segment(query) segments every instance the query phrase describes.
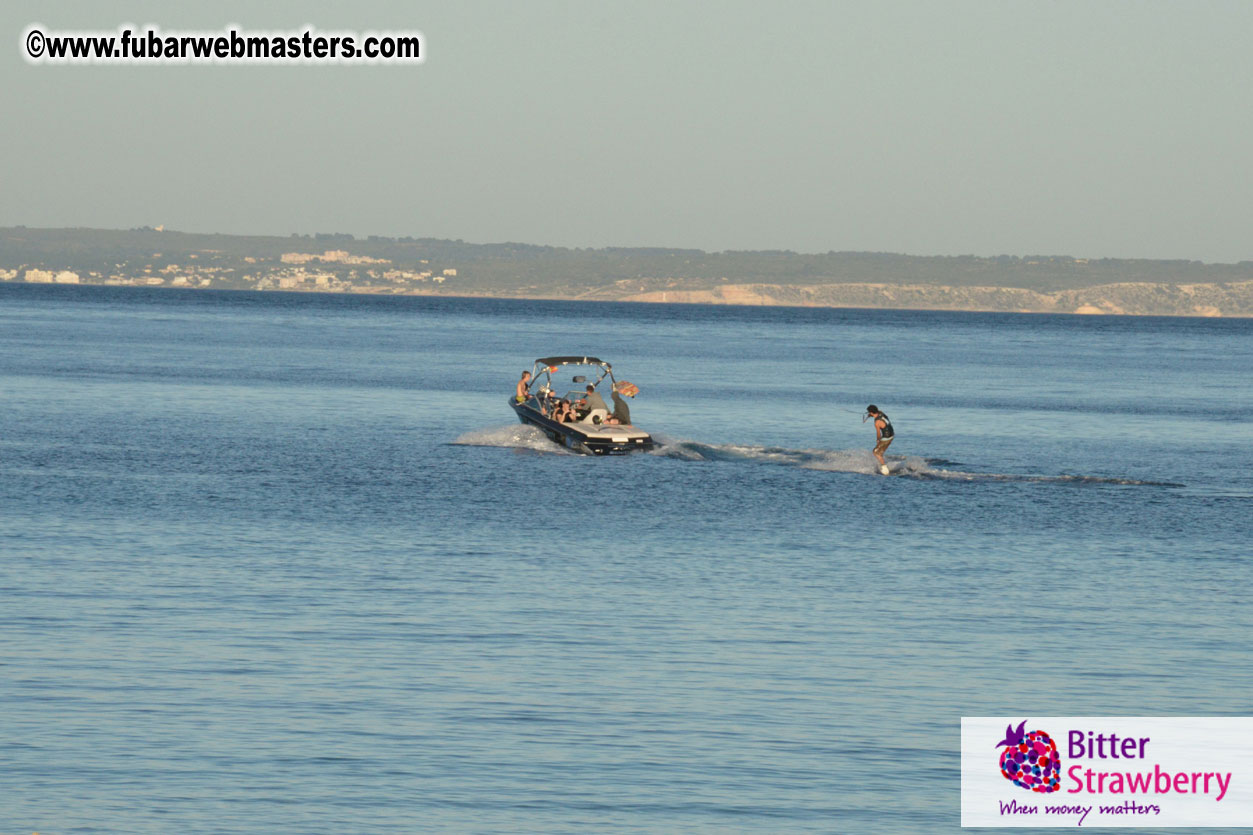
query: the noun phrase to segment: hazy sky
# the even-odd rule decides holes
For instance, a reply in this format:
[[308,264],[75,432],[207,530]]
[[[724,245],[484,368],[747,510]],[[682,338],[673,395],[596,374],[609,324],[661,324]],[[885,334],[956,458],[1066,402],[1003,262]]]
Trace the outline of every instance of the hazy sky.
[[[582,2],[128,3],[7,0],[0,9],[0,225],[126,227],[161,224],[185,231],[246,233],[343,232],[592,246],[671,246],[722,249],[866,250],[929,254],[1056,254],[1238,261],[1253,257],[1253,2],[682,2]],[[246,29],[417,29],[425,34],[428,59],[421,66],[29,66],[21,59],[21,34],[32,23],[69,31],[154,23],[164,29],[216,29],[233,22]]]

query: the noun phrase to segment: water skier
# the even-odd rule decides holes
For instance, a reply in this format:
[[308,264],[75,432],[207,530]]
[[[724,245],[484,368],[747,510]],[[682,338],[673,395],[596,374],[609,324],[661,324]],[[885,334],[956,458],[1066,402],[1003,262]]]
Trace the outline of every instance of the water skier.
[[876,432],[876,444],[872,451],[879,464],[879,472],[884,475],[888,475],[889,471],[883,454],[894,440],[894,431],[891,423],[887,415],[880,411],[877,406],[872,404],[867,407],[866,417],[873,418]]

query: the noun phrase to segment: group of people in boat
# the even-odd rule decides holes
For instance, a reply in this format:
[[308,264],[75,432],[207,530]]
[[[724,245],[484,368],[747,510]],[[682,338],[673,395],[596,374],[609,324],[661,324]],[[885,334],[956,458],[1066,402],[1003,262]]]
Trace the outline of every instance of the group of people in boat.
[[[564,397],[557,397],[551,390],[545,389],[537,399],[541,413],[545,416],[559,423],[569,423],[579,421],[591,414],[595,423],[597,410],[605,416],[599,422],[610,425],[630,425],[629,407],[618,391],[618,385],[615,381],[610,394],[615,406],[611,412],[604,400],[592,384],[587,384],[585,395],[574,402]],[[531,371],[523,371],[517,386],[515,395],[518,403],[526,402],[531,396],[530,389]]]

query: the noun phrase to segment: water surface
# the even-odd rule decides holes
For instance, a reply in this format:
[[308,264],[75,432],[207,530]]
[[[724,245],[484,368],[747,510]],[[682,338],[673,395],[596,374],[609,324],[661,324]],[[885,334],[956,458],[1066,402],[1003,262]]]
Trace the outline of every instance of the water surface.
[[[0,830],[19,832],[938,832],[958,829],[958,736],[961,715],[1248,715],[1252,686],[1249,546],[1253,483],[1253,321],[783,309],[23,287],[0,285],[0,686]],[[631,414],[665,442],[655,454],[596,459],[564,453],[516,422],[505,404],[520,371],[539,355],[599,354],[642,390]],[[867,402],[879,404],[896,424],[892,478],[872,475],[873,430],[859,418]]]

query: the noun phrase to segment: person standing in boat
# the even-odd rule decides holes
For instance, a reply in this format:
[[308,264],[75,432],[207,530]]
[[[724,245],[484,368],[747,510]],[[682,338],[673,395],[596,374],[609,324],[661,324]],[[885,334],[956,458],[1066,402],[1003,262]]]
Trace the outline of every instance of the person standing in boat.
[[876,432],[876,444],[872,451],[879,464],[879,472],[886,476],[889,471],[883,454],[894,440],[894,430],[888,416],[872,404],[867,407],[867,417],[873,419]]
[[607,422],[612,424],[623,425],[629,425],[631,422],[629,409],[628,405],[619,393],[618,384],[614,383],[611,389],[611,398],[614,404],[613,413]]
[[516,387],[516,402],[523,403],[529,398],[529,385],[531,377],[531,371],[522,371],[521,378]]

